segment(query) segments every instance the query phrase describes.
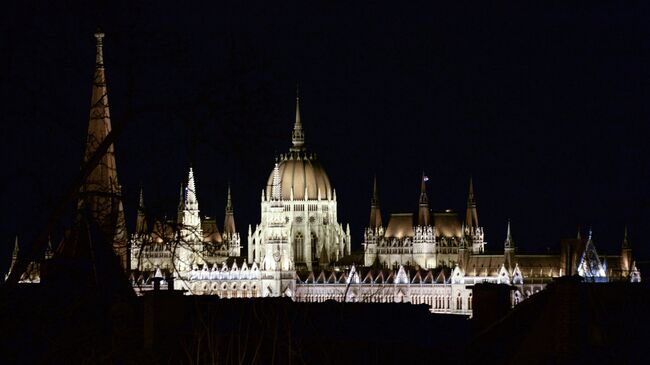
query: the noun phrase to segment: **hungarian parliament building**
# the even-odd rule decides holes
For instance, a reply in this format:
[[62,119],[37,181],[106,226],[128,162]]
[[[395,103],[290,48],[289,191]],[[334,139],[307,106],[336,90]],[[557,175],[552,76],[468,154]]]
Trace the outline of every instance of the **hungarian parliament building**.
[[[113,242],[112,248],[137,294],[141,295],[155,288],[182,290],[188,295],[212,295],[223,298],[289,297],[298,302],[321,302],[325,301],[427,304],[432,313],[471,315],[473,286],[478,283],[492,283],[512,286],[512,306],[539,292],[556,277],[578,275],[589,281],[623,281],[638,282],[642,279],[633,259],[631,246],[625,229],[619,255],[598,255],[591,230],[587,235],[561,241],[560,254],[519,254],[509,222],[504,222],[503,242],[491,243],[491,251],[499,250],[500,254],[487,254],[484,229],[479,222],[473,183],[469,179],[466,214],[462,217],[453,211],[432,212],[428,204],[426,177],[422,175],[417,212],[393,213],[384,224],[377,181],[369,182],[369,220],[364,232],[361,252],[352,252],[350,226],[339,222],[337,214],[337,194],[324,167],[313,152],[307,149],[299,101],[297,97],[289,151],[277,156],[275,164],[269,164],[269,175],[260,197],[261,218],[259,223],[248,226],[244,243],[235,223],[235,211],[229,187],[225,195],[226,205],[223,224],[220,228],[215,218],[201,216],[195,176],[201,172],[190,167],[185,182],[181,185],[176,219],[150,221],[145,212],[144,196],[141,189],[134,232],[127,234],[113,144],[88,176],[80,192],[78,207],[89,211],[91,218]],[[103,33],[96,33],[97,48],[90,117],[84,162],[89,161],[111,129],[103,55]],[[74,255],[76,251],[64,239],[58,247],[47,249],[43,262],[52,257]],[[20,278],[21,283],[40,282],[39,260],[34,260]],[[16,240],[12,264],[12,269],[20,251]]]

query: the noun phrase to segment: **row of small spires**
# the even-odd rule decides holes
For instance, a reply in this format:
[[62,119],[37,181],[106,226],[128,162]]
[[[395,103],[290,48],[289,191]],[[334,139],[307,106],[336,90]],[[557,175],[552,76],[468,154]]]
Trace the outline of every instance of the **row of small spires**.
[[287,153],[282,153],[275,157],[276,162],[295,159],[298,160],[313,160],[317,159],[317,154],[313,152],[307,152],[300,150],[302,151],[291,151]]
[[[186,187],[182,182],[181,185],[178,210],[179,219],[180,221],[180,214],[185,210],[195,211],[198,214],[199,209],[194,178],[193,168],[191,166],[188,173],[188,183]],[[234,210],[232,200],[230,183],[228,183],[227,194],[227,200],[225,210],[224,233],[235,233],[236,231],[234,223]],[[138,206],[138,215],[136,223],[136,233],[143,233],[147,231],[145,216],[145,212],[143,192],[143,188],[141,186],[140,190]]]
[[[421,188],[419,200],[418,219],[418,226],[426,226],[430,225],[430,215],[428,203],[428,198],[426,190],[426,183],[429,179],[423,171],[421,181]],[[465,224],[470,228],[479,226],[478,219],[476,201],[474,196],[473,181],[471,176],[469,182],[469,186]],[[373,191],[371,199],[371,206],[369,227],[374,228],[382,225],[382,221],[376,175],[373,179]]]

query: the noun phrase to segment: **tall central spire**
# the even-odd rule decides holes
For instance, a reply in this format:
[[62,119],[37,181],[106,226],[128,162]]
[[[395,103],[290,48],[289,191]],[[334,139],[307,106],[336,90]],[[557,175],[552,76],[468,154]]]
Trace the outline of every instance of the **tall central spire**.
[[292,133],[292,146],[291,151],[300,151],[304,150],[304,136],[303,127],[301,122],[300,109],[300,102],[298,86],[296,88],[296,110],[294,127]]

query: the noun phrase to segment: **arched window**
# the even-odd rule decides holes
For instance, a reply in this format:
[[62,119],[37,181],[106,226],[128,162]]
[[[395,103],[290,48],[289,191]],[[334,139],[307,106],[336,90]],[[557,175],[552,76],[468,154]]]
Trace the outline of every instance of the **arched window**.
[[294,250],[296,257],[296,261],[303,261],[304,259],[303,244],[304,246],[304,238],[302,232],[298,232],[295,237],[294,240]]
[[461,295],[459,292],[457,297],[456,304],[456,310],[461,310],[462,308],[462,300]]
[[[318,238],[314,232],[311,232],[311,260],[315,260],[317,257],[318,252],[317,251],[317,247]],[[307,261],[307,257],[306,260],[304,261]]]
[[470,293],[467,299],[467,304],[468,310],[472,311],[472,293]]

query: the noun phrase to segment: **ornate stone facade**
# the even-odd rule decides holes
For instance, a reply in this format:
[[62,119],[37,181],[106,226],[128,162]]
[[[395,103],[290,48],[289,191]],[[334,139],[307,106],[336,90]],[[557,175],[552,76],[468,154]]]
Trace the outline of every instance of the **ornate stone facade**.
[[371,221],[364,234],[364,265],[369,266],[377,263],[384,266],[411,265],[423,268],[434,268],[440,266],[453,267],[462,260],[460,253],[466,251],[478,254],[482,253],[486,244],[482,227],[478,226],[478,220],[476,212],[476,205],[471,179],[468,201],[468,215],[472,220],[470,224],[461,224],[457,214],[449,210],[442,212],[430,213],[425,183],[428,177],[422,176],[417,224],[414,220],[413,213],[395,213],[391,215],[388,225],[384,228],[381,224],[381,213],[376,178],[373,189],[373,197],[371,201]]
[[179,282],[180,287],[184,287],[183,281],[190,279],[192,271],[198,268],[223,263],[231,257],[239,257],[241,252],[241,241],[234,222],[234,212],[230,188],[228,190],[223,234],[219,232],[215,219],[208,217],[201,217],[200,213],[193,168],[189,169],[187,185],[181,185],[181,189],[178,212],[176,221],[156,221],[151,230],[147,229],[146,217],[144,211],[144,199],[141,191],[135,233],[130,237],[131,257],[131,266],[136,276],[141,271],[152,272],[159,268],[168,273],[173,273]]
[[296,99],[296,116],[292,138],[292,146],[289,152],[280,156],[268,179],[266,189],[262,191],[261,206],[261,221],[254,230],[249,227],[248,248],[248,261],[256,263],[265,269],[279,267],[283,270],[296,267],[300,270],[310,270],[317,266],[327,266],[345,256],[350,254],[350,239],[349,224],[344,231],[343,224],[338,222],[336,191],[332,188],[327,174],[315,155],[306,151],[304,144],[304,136],[299,107],[299,100]]

